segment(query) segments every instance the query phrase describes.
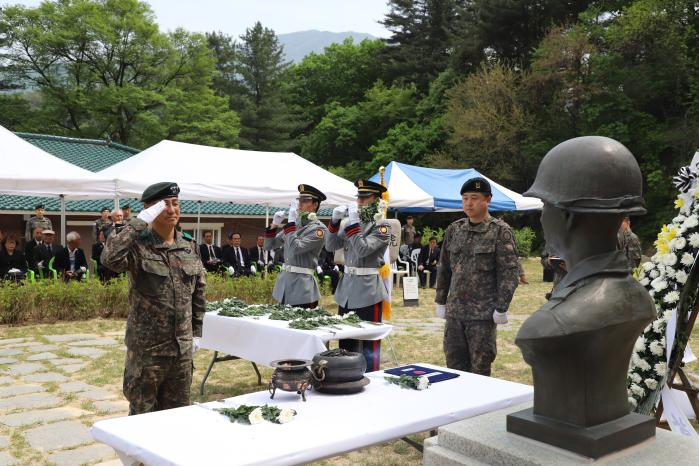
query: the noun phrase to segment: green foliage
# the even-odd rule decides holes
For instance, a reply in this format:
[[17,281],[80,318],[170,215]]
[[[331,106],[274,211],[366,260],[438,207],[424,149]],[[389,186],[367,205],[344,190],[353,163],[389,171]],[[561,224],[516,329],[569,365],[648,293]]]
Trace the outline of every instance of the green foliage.
[[421,231],[422,236],[421,240],[423,245],[427,245],[429,243],[429,239],[433,236],[437,238],[438,243],[443,240],[445,231],[443,228],[434,229],[428,226],[424,226]]
[[534,242],[536,238],[536,235],[533,229],[529,227],[524,227],[520,229],[513,229],[519,256],[523,257],[527,257],[531,256],[532,252],[532,247]]
[[[64,282],[57,280],[45,280],[34,283],[25,283],[17,284],[5,283],[0,286],[0,324],[22,324],[32,322],[52,322],[64,320],[84,320],[98,317],[107,318],[126,318],[129,312],[128,293],[128,281],[124,276],[104,284],[97,280],[90,280],[83,282]],[[234,296],[252,303],[268,303],[272,301],[271,294],[274,284],[274,276],[268,278],[244,277],[230,279],[208,274],[206,292],[207,300],[217,300]]]
[[[4,8],[0,20],[0,33],[5,46],[0,53],[0,58],[7,63],[6,72],[12,80],[36,89],[41,95],[41,132],[98,138],[108,137],[123,144],[147,146],[168,138],[198,141],[202,130],[202,141],[223,144],[234,143],[238,130],[236,116],[223,110],[210,88],[215,64],[203,36],[179,29],[169,34],[160,33],[149,5],[137,0],[65,0],[58,2],[44,2],[35,8],[12,6]],[[209,120],[205,128],[191,120],[195,118]]]

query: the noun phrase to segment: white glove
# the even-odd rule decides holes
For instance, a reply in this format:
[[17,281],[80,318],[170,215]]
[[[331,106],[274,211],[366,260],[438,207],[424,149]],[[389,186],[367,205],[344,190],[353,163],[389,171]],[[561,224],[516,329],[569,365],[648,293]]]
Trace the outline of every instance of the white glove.
[[286,217],[286,213],[283,211],[276,211],[273,217],[272,226],[279,226]]
[[316,268],[318,274],[321,275],[323,272],[323,270],[321,266],[317,266],[317,270]]
[[296,222],[298,215],[298,203],[293,201],[290,205],[288,215],[288,223],[296,223]]
[[232,276],[235,274],[235,270],[233,266],[229,266],[227,270],[228,270],[229,275]]
[[335,223],[339,221],[343,218],[344,218],[348,209],[347,206],[338,206],[333,209],[332,216],[332,222]]
[[160,200],[160,201],[146,209],[142,210],[137,217],[142,220],[148,224],[151,224],[160,214],[160,213],[166,209],[166,205],[164,200]]
[[44,266],[44,261],[42,260],[41,262],[40,260],[37,264],[38,267],[43,268]]
[[348,206],[349,225],[350,224],[351,225],[356,224],[360,222],[358,208],[357,204],[353,203]]
[[201,338],[199,337],[193,337],[193,348],[192,350],[193,354],[197,352],[201,347]]
[[441,318],[445,318],[446,314],[446,305],[438,304],[436,306],[436,316]]
[[87,267],[81,266],[80,269],[81,272],[85,273],[87,269],[85,268]]
[[257,272],[256,267],[253,265],[251,265],[250,268],[250,270],[252,274],[256,274]]
[[493,320],[496,324],[500,325],[509,323],[508,322],[507,314],[506,312],[502,312],[494,311],[493,316]]
[[334,271],[339,272],[339,268],[336,264],[333,269]]
[[10,269],[9,269],[7,273],[20,273],[21,271],[21,270],[16,268],[12,268]]
[[265,263],[263,262],[265,261],[259,260],[257,262],[260,267],[264,267]]

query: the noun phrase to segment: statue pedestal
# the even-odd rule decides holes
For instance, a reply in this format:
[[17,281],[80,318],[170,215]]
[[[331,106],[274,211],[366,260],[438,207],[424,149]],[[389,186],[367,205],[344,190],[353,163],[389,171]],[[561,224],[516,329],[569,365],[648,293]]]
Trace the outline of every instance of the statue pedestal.
[[655,437],[632,447],[602,457],[596,460],[506,431],[506,416],[530,407],[530,405],[520,405],[440,427],[437,436],[426,440],[424,446],[424,466],[452,466],[461,465],[482,466],[486,465],[509,466],[570,466],[588,464],[601,464],[613,466],[655,466],[667,464],[675,466],[695,466],[699,457],[699,442],[690,438],[661,429],[657,429]]

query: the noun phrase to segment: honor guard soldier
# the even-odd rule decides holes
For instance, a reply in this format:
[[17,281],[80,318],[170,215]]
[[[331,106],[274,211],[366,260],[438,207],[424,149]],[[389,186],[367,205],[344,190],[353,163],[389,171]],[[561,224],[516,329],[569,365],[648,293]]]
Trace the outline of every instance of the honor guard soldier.
[[326,200],[326,196],[320,191],[312,186],[305,184],[298,185],[299,196],[298,200],[291,203],[288,214],[288,221],[285,227],[278,232],[280,225],[287,214],[281,210],[274,214],[272,225],[265,231],[264,250],[271,251],[283,246],[284,252],[284,263],[282,267],[282,271],[277,278],[273,292],[273,298],[280,303],[305,308],[316,308],[320,297],[320,291],[315,275],[318,264],[318,258],[327,234],[327,229],[323,223],[317,219],[317,212],[322,201]]
[[35,207],[35,216],[31,217],[26,223],[25,240],[27,242],[31,241],[34,238],[32,236],[35,229],[39,226],[42,230],[53,230],[52,224],[51,220],[44,216],[45,212],[45,208],[44,204],[37,204]]
[[110,235],[101,256],[101,264],[117,273],[128,272],[130,312],[128,316],[125,340],[127,348],[123,387],[124,393],[130,404],[130,415],[179,407],[189,405],[193,365],[191,356],[198,348],[205,310],[205,271],[201,262],[197,247],[192,238],[175,229],[180,216],[179,187],[174,183],[164,182],[149,186],[143,193],[144,210],[118,233]]
[[455,369],[490,376],[491,365],[496,355],[496,324],[507,323],[507,311],[518,283],[519,267],[513,233],[509,225],[502,220],[491,217],[487,211],[492,195],[490,184],[485,178],[477,177],[465,182],[461,189],[463,210],[468,217],[452,223],[446,230],[438,267],[436,291],[437,314],[446,317],[444,344],[447,367]]
[[[355,312],[364,321],[382,322],[382,303],[387,297],[387,292],[379,274],[379,268],[384,265],[384,255],[390,243],[391,231],[390,225],[383,219],[379,211],[379,202],[381,194],[386,191],[385,187],[375,182],[359,180],[354,184],[358,188],[357,202],[349,205],[336,207],[333,212],[325,247],[329,251],[344,249],[344,274],[340,279],[335,294],[335,300],[339,306],[339,314],[343,315],[349,312]],[[380,340],[364,341],[345,339],[340,341],[340,347],[349,351],[362,352],[367,360],[367,371],[379,370],[380,364]],[[349,217],[348,225],[340,232],[340,222],[346,213]]]

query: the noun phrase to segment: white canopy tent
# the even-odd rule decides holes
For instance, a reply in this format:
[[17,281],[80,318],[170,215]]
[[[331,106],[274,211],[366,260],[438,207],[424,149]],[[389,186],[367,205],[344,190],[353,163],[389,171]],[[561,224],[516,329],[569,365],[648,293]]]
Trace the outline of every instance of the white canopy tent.
[[0,194],[51,197],[61,197],[61,231],[64,239],[66,234],[65,221],[65,199],[106,199],[115,197],[114,182],[67,162],[44,151],[21,138],[0,125],[0,160],[2,160],[2,170],[0,170]]

